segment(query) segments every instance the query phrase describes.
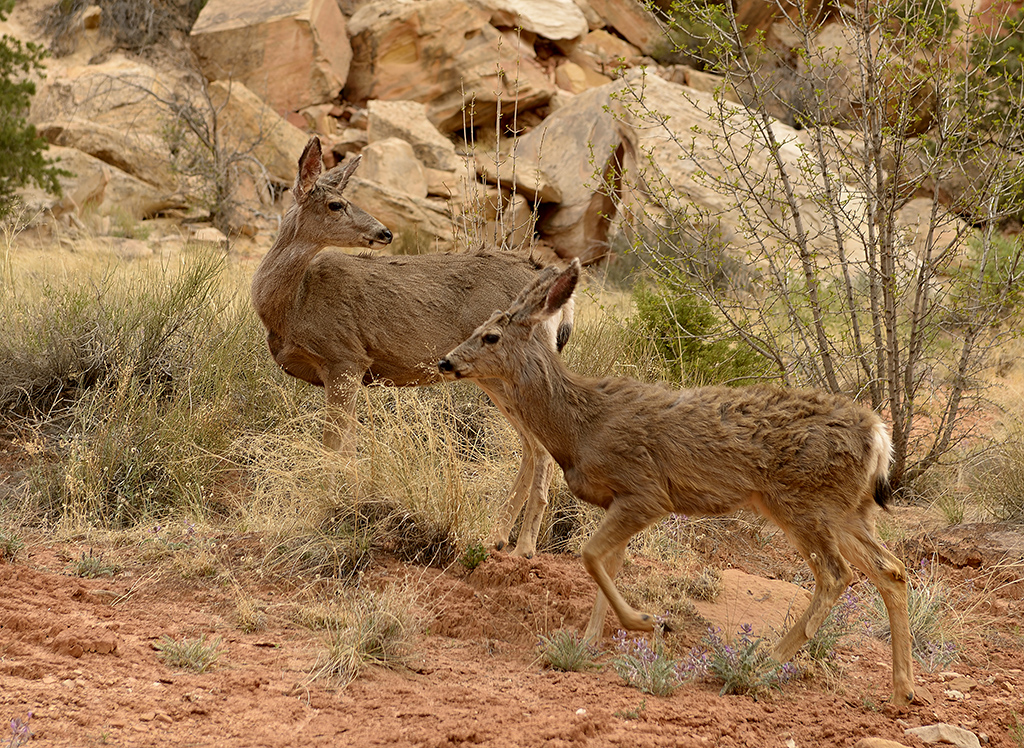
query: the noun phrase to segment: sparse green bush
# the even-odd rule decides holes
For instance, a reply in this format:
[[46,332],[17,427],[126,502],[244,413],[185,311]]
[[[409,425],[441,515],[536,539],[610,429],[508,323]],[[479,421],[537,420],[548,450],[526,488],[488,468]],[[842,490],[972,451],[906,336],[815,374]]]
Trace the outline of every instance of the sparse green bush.
[[113,577],[116,573],[117,569],[115,565],[105,562],[101,553],[95,553],[92,548],[87,553],[83,551],[80,558],[70,564],[69,569],[74,576],[85,578]]
[[724,683],[719,695],[734,693],[750,695],[755,698],[774,688],[780,689],[782,685],[796,674],[796,668],[790,663],[780,664],[771,658],[762,647],[763,638],[753,636],[751,624],[743,624],[740,629],[739,637],[735,640],[726,640],[719,629],[709,629],[702,642],[702,647],[691,652],[688,662],[689,669],[696,673],[702,672]]
[[673,381],[689,384],[741,383],[756,380],[767,373],[768,367],[752,349],[735,336],[728,336],[709,305],[674,278],[662,280],[653,287],[640,286],[634,292],[636,311],[631,323],[636,335],[651,339]]
[[122,208],[118,207],[113,209],[110,216],[111,220],[110,236],[132,239],[144,240],[149,238],[150,232],[150,228],[137,219],[129,212]]
[[466,547],[459,559],[459,563],[465,568],[470,571],[476,569],[489,555],[482,542],[476,541]]
[[0,561],[13,562],[24,547],[24,542],[13,531],[5,530],[0,530]]
[[37,462],[32,468],[33,500],[54,521],[67,517],[119,528],[173,507],[208,511],[216,474],[225,468],[223,458],[237,429],[269,427],[282,418],[281,399],[273,391],[273,369],[248,299],[224,288],[224,261],[220,254],[194,248],[183,253],[180,266],[74,274],[56,283],[41,275],[12,282],[12,293],[0,297],[0,313],[15,324],[0,343],[0,409],[41,422],[59,422],[63,436],[51,444],[60,459]]
[[611,661],[612,666],[626,684],[655,696],[668,696],[687,680],[690,674],[685,670],[682,663],[668,656],[661,634],[656,631],[653,635],[654,639],[653,648],[644,636],[632,638],[624,631],[620,630],[614,635],[617,653]]
[[154,646],[160,653],[160,657],[167,666],[175,668],[189,670],[199,674],[204,673],[211,669],[224,652],[221,646],[222,640],[218,637],[209,642],[205,634],[195,638],[185,638],[178,642],[167,634]]
[[983,496],[998,518],[1015,522],[1024,522],[1024,448],[1018,434],[1009,438],[997,449],[988,469],[983,470],[978,482]]
[[565,672],[581,672],[598,668],[596,658],[600,651],[592,644],[583,640],[581,636],[576,630],[559,629],[546,636],[540,636],[537,646],[539,650],[539,659],[545,667]]
[[[58,177],[69,174],[56,166],[56,162],[42,155],[49,145],[26,119],[35,87],[30,77],[43,69],[42,61],[47,53],[40,46],[31,42],[24,43],[4,33],[0,38],[0,155],[0,220],[9,213],[14,203],[14,191],[30,182],[55,195],[62,193]],[[0,21],[4,20],[14,7],[14,0],[0,0]]]

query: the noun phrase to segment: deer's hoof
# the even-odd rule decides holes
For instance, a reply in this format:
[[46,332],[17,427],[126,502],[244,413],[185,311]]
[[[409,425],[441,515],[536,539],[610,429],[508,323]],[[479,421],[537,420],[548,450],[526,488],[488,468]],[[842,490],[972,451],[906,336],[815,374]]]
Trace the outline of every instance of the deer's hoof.
[[[906,708],[915,702],[917,695],[914,690],[910,690],[903,693],[894,693],[892,700],[893,705],[899,708]],[[927,703],[922,699],[917,699],[917,703],[922,704]]]

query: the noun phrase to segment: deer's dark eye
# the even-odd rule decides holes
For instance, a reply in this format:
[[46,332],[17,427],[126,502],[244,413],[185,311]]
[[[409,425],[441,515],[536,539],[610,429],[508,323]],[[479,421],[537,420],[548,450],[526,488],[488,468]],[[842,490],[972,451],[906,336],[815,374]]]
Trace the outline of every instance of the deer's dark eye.
[[483,335],[482,339],[485,344],[492,345],[497,343],[500,339],[500,335],[492,332],[493,333],[487,333]]
[[333,201],[328,204],[329,209],[335,212],[343,210],[345,206],[343,202]]

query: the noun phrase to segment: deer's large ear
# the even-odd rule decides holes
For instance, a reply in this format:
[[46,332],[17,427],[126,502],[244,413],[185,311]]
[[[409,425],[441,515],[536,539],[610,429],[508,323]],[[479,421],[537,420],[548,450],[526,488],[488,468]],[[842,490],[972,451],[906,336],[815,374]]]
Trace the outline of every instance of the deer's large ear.
[[544,307],[545,313],[552,314],[561,308],[571,297],[577,285],[580,275],[580,262],[578,258],[574,258],[567,269],[557,277],[548,289]]
[[293,191],[293,195],[296,202],[308,195],[315,185],[322,171],[322,148],[318,137],[312,136],[308,142],[299,160],[298,171]]
[[350,178],[358,166],[361,160],[361,155],[357,155],[352,159],[332,169],[325,175],[323,179],[326,184],[336,189],[339,193],[344,191]]

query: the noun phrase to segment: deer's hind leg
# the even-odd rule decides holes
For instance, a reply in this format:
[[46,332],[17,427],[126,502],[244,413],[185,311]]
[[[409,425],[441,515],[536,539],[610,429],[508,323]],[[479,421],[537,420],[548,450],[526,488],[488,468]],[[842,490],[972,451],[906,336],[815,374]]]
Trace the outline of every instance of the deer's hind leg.
[[840,538],[842,554],[865,574],[878,590],[885,605],[890,625],[892,654],[893,703],[898,706],[907,706],[914,699],[914,682],[912,658],[912,640],[909,621],[908,606],[907,578],[904,564],[883,546],[875,535],[872,519],[859,518],[848,532]]
[[[605,619],[609,605],[608,599],[599,587],[588,624],[584,636],[584,641],[595,642],[601,638],[603,632]],[[606,557],[605,569],[609,577],[614,580],[623,565],[624,557],[628,541],[622,543]]]

